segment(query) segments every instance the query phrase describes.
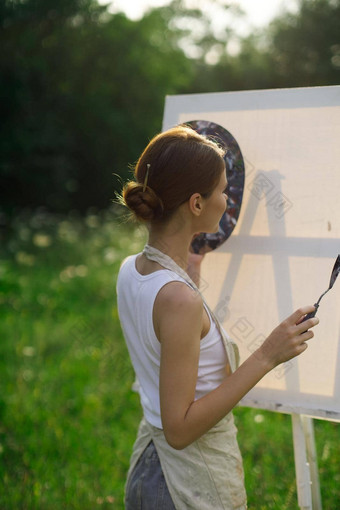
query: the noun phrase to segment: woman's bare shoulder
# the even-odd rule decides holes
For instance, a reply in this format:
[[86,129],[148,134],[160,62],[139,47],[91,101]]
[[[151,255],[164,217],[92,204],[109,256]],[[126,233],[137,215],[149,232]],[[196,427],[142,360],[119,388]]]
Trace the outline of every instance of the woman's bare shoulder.
[[194,289],[184,282],[180,281],[172,281],[165,284],[160,290],[157,295],[155,303],[159,305],[178,309],[183,307],[185,310],[192,309],[202,310],[203,306],[203,300],[198,291]]

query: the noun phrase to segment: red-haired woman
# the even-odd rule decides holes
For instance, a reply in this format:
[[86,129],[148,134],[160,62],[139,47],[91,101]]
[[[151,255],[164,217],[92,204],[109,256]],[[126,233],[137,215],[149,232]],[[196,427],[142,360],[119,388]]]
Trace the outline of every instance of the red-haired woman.
[[242,461],[237,442],[232,410],[244,395],[266,374],[278,365],[302,353],[307,347],[306,341],[313,337],[312,327],[318,323],[318,318],[312,318],[301,324],[303,317],[313,310],[313,306],[302,307],[281,323],[255,352],[238,367],[237,348],[220,325],[198,290],[200,257],[190,253],[190,243],[197,232],[215,233],[226,207],[226,175],[222,148],[188,127],[178,126],[154,137],[142,154],[135,167],[135,181],[127,183],[123,191],[123,201],[139,220],[146,223],[150,237],[142,253],[127,258],[120,269],[117,286],[119,317],[138,382],[143,414],[132,456],[126,486],[126,510],[142,508],[149,510],[186,509],[201,510],[216,509],[243,509],[247,506],[244,485]]

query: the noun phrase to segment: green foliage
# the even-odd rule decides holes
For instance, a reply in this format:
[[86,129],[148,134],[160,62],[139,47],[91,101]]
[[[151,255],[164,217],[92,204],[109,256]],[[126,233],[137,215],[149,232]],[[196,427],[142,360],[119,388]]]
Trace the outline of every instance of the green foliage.
[[[238,40],[231,28],[231,20],[241,14],[235,7],[221,0],[212,0],[206,10],[200,6],[189,8],[184,0],[174,0],[166,6],[149,10],[140,21],[131,21],[123,13],[109,14],[105,6],[99,6],[96,0],[5,0],[0,3],[0,94],[2,98],[0,133],[0,154],[1,208],[13,215],[23,207],[47,206],[50,210],[63,212],[75,209],[83,212],[92,205],[102,208],[110,205],[115,191],[121,187],[117,175],[125,181],[130,175],[127,167],[135,162],[148,141],[161,127],[165,95],[174,94],[298,86],[330,85],[339,83],[340,69],[340,0],[300,0],[297,13],[284,13],[271,23],[268,28],[239,41],[240,51],[235,56],[228,53],[229,42]],[[218,31],[212,22],[212,7],[226,22]]]
[[[238,439],[243,457],[249,510],[298,510],[293,444],[291,416],[262,410],[238,407],[234,410],[236,424],[238,428]],[[328,509],[338,508],[340,500],[339,482],[340,476],[337,468],[340,452],[336,445],[338,441],[339,429],[339,423],[313,420],[314,425],[318,467],[323,508]]]
[[270,42],[270,54],[277,77],[278,85],[283,82],[285,86],[316,86],[338,84],[340,76],[340,0],[299,0],[299,10],[297,14],[288,14],[273,21],[269,30]]
[[235,55],[231,55],[225,50],[216,66],[197,66],[196,82],[200,92],[294,87],[332,85],[339,84],[340,76],[340,0],[300,0],[297,12],[293,13],[285,12],[276,18],[265,30],[257,31],[240,41],[240,51]]
[[0,270],[1,274],[0,367],[1,374],[0,391],[0,507],[5,509],[30,508],[54,509],[67,508],[122,508],[121,499],[132,445],[141,413],[138,398],[131,390],[134,377],[119,325],[115,292],[115,283],[121,258],[131,251],[136,251],[142,246],[143,234],[121,226],[114,212],[107,211],[100,214],[93,211],[84,218],[74,217],[58,218],[41,212],[31,217],[16,217],[6,251],[1,254]]
[[[21,214],[12,221],[10,237],[1,246],[0,261],[0,508],[6,510],[29,509],[58,510],[62,508],[88,510],[96,508],[123,510],[123,490],[131,452],[141,414],[139,399],[131,389],[134,376],[119,324],[115,291],[116,278],[121,260],[129,254],[138,252],[145,241],[147,232],[125,225],[115,209],[99,211],[93,209],[83,218],[75,213],[56,216],[41,210],[32,215]],[[289,416],[254,409],[236,408],[235,413],[239,442],[244,460],[246,484],[250,510],[292,510],[298,508],[297,503],[291,424]],[[338,446],[339,424],[315,420],[315,428],[322,495],[324,508],[338,509],[340,499],[339,450]]]
[[[167,46],[165,41],[160,48],[156,45],[168,31],[163,19],[155,14],[139,23],[131,21],[121,14],[110,16],[94,2],[40,2],[28,1],[21,3],[8,2],[2,14],[0,40],[2,50],[0,64],[2,72],[1,92],[5,100],[1,126],[0,149],[2,156],[0,175],[4,192],[1,206],[7,208],[40,205],[46,205],[53,210],[84,209],[91,205],[108,206],[114,195],[114,173],[127,177],[127,162],[134,162],[149,138],[161,128],[160,121],[165,95],[179,90],[190,78],[190,63],[181,51]],[[153,31],[156,39],[149,37]]]

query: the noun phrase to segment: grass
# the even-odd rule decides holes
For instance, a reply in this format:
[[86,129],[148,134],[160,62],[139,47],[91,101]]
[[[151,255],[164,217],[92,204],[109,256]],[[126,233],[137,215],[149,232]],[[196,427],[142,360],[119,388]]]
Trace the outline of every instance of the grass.
[[[13,219],[9,235],[2,238],[0,257],[0,508],[8,510],[27,509],[123,509],[123,490],[132,446],[141,414],[138,396],[130,390],[134,377],[120,328],[116,307],[115,284],[120,261],[128,254],[138,252],[145,242],[145,231],[122,223],[114,210],[106,211],[90,210],[84,218],[73,213],[65,217],[52,216],[42,209],[33,213],[25,212]],[[237,408],[235,414],[244,461],[249,508],[253,510],[270,509],[298,509],[297,501],[291,423],[290,416],[255,409]],[[339,438],[339,424],[315,420],[315,430],[323,504],[325,509],[340,509]]]

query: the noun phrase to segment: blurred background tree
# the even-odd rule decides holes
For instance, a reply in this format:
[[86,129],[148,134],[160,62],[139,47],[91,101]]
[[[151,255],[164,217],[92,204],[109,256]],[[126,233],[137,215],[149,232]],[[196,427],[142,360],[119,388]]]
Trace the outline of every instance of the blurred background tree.
[[[282,13],[266,29],[241,39],[230,29],[231,23],[216,31],[206,10],[188,8],[184,0],[175,0],[164,7],[151,9],[139,21],[132,21],[121,13],[110,14],[106,7],[92,0],[2,0],[0,7],[0,92],[2,100],[0,136],[0,161],[1,209],[10,216],[25,207],[44,206],[54,212],[66,212],[74,208],[84,213],[91,205],[102,209],[111,205],[115,190],[121,187],[119,176],[124,180],[129,176],[128,164],[133,164],[150,137],[160,130],[165,96],[170,94],[338,84],[340,75],[340,0],[300,0],[297,13]],[[229,20],[241,15],[241,11],[221,0],[214,0],[214,6],[229,14]],[[238,44],[238,52],[230,52],[230,41]]]
[[236,55],[231,55],[225,50],[215,66],[207,66],[208,72],[203,73],[199,71],[200,75],[204,76],[203,80],[197,80],[200,92],[295,87],[332,85],[339,84],[340,78],[340,0],[299,0],[297,13],[285,12],[272,21],[265,30],[255,32],[239,41],[239,50]]

